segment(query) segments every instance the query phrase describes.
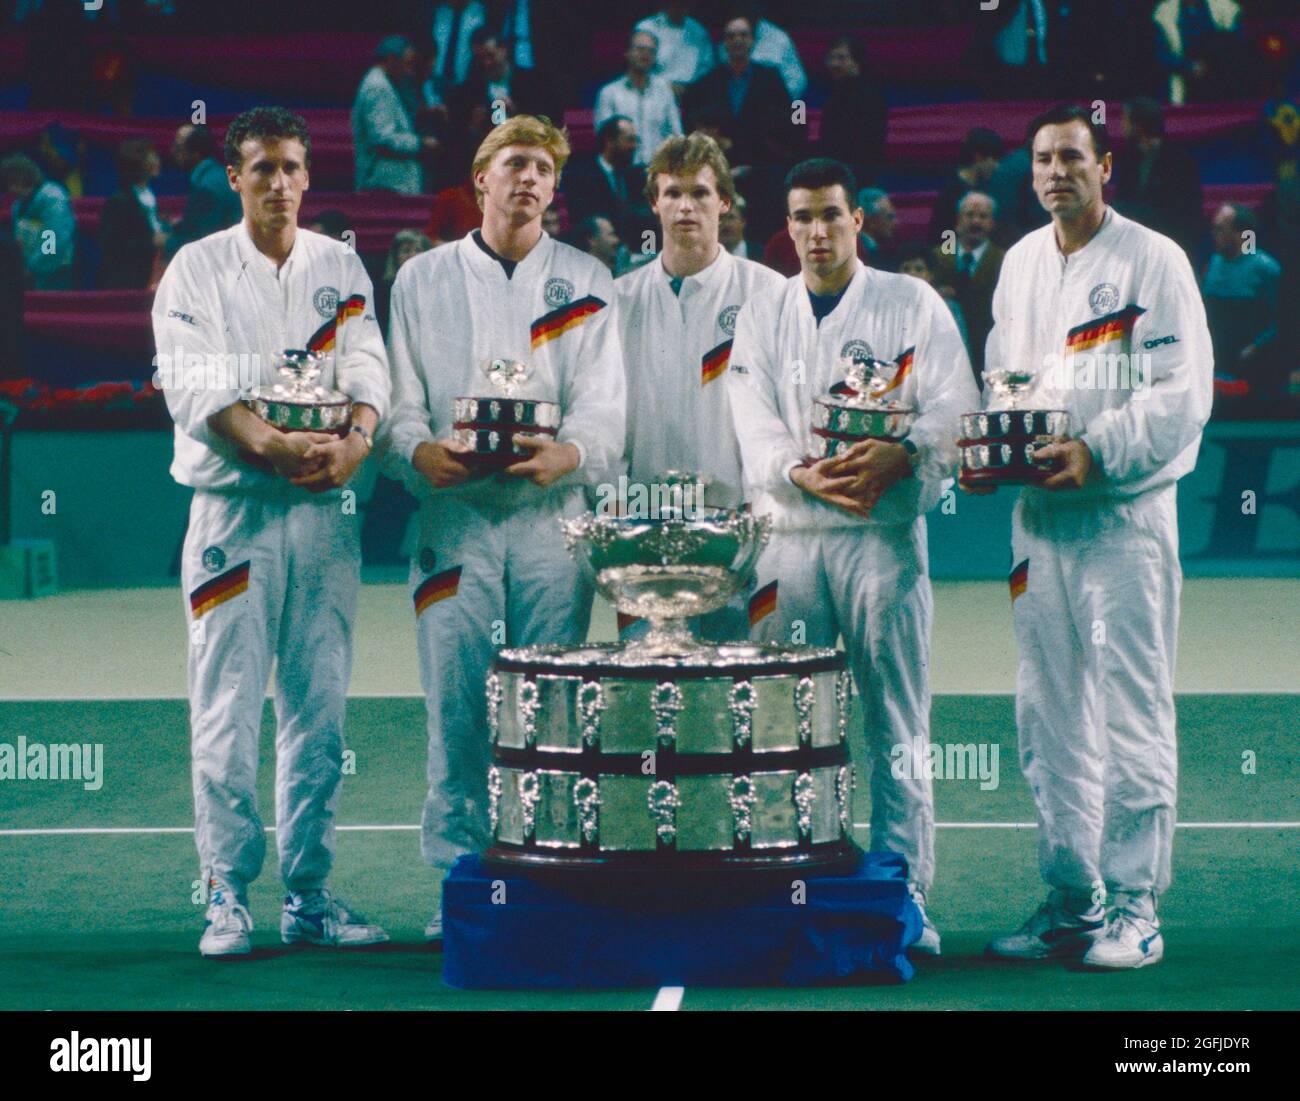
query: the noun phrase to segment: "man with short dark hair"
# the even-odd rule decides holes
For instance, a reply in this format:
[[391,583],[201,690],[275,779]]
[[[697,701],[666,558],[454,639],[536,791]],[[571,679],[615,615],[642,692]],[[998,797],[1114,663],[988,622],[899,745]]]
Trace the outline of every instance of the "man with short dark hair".
[[188,177],[188,191],[183,215],[173,226],[165,247],[165,255],[169,260],[184,245],[236,224],[243,215],[238,194],[232,189],[219,159],[216,138],[206,125],[187,123],[178,128],[171,149],[172,160]]
[[588,217],[598,215],[608,218],[622,238],[629,233],[630,212],[640,205],[639,195],[644,185],[644,172],[633,165],[637,141],[636,131],[630,119],[616,114],[604,121],[597,131],[597,151],[595,157],[575,163],[566,175],[563,191],[566,199],[571,222],[575,224]]
[[632,162],[641,168],[648,163],[653,152],[668,138],[682,133],[682,123],[675,96],[668,81],[653,72],[658,45],[654,35],[647,31],[639,30],[632,33],[627,52],[628,67],[626,74],[603,86],[597,96],[594,117],[597,129],[607,119],[617,116],[625,117],[631,120],[637,136],[637,149]]
[[[237,116],[226,132],[227,179],[240,198],[244,216],[240,224],[181,247],[159,285],[152,312],[160,383],[176,426],[172,477],[195,491],[180,565],[189,625],[188,673],[197,846],[208,903],[199,952],[206,957],[246,956],[251,950],[247,889],[262,869],[267,841],[257,807],[256,780],[266,688],[274,663],[276,724],[276,841],[280,872],[288,891],[281,916],[281,940],[339,947],[378,943],[388,936],[328,890],[344,752],[343,729],[360,564],[357,518],[341,491],[368,455],[375,427],[388,408],[389,382],[383,344],[373,311],[371,282],[354,250],[297,226],[302,196],[309,186],[310,140],[304,120],[282,108],[258,107]],[[242,403],[251,387],[279,383],[275,359],[287,349],[305,349],[326,355],[318,385],[339,389],[352,400],[351,422],[341,436],[312,431],[280,431]]]
[[[832,647],[842,633],[864,709],[872,799],[871,847],[899,852],[907,859],[909,886],[925,920],[917,949],[938,954],[941,938],[924,909],[934,872],[934,815],[930,777],[907,763],[925,758],[929,734],[930,691],[928,674],[932,596],[928,577],[925,514],[951,483],[961,415],[979,400],[962,342],[947,305],[921,280],[864,266],[854,252],[863,217],[852,172],[839,162],[817,159],[798,164],[786,178],[789,229],[801,263],[801,273],[780,286],[755,294],[740,311],[728,380],[735,429],[740,442],[747,493],[755,512],[772,517],[772,537],[757,566],[757,591],[750,607],[751,638]],[[852,390],[846,371],[852,362],[882,361],[883,396],[918,414],[903,442],[869,438],[828,459],[814,456],[813,399],[836,388]]]
[[1039,447],[1034,456],[1053,470],[1041,485],[1022,488],[1013,517],[1012,617],[1019,651],[1016,708],[1021,764],[1037,806],[1039,866],[1050,896],[1017,931],[994,938],[987,951],[1003,958],[1073,957],[1097,968],[1136,968],[1160,961],[1164,951],[1155,902],[1169,884],[1175,817],[1177,756],[1173,680],[1181,573],[1178,555],[1176,481],[1193,468],[1211,403],[1212,346],[1192,269],[1179,245],[1108,208],[1102,194],[1113,168],[1107,133],[1084,108],[1063,105],[1035,119],[1028,131],[1035,191],[1053,222],[1023,238],[1006,253],[993,303],[994,326],[987,345],[986,374],[1008,369],[1037,376],[1033,406],[1068,412],[1068,439]]

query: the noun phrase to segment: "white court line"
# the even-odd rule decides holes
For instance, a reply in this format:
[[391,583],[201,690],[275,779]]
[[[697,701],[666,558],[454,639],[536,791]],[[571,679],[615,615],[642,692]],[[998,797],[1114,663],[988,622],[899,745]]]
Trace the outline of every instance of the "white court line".
[[[20,828],[0,829],[0,836],[120,835],[144,835],[193,834],[193,827],[91,827],[87,828]],[[1300,821],[1267,821],[1263,822],[1180,822],[1175,825],[1179,829],[1300,829]],[[1037,829],[1035,822],[941,822],[934,825],[941,829]],[[414,832],[420,830],[420,825],[340,825],[335,827],[338,832]],[[870,829],[870,823],[854,823],[855,829]],[[264,832],[274,833],[275,826],[266,826]]]
[[676,986],[667,986],[659,989],[649,1011],[678,1011],[680,1007],[684,993],[684,987]]

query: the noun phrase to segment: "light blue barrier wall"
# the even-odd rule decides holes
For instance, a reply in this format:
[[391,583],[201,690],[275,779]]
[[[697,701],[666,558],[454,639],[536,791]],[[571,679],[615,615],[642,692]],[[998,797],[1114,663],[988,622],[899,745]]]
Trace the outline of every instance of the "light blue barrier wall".
[[[44,537],[55,540],[62,588],[160,584],[172,582],[187,518],[189,493],[170,480],[171,434],[166,432],[41,433],[17,433],[14,438],[13,530],[16,538]],[[1180,531],[1185,572],[1190,576],[1300,576],[1300,422],[1211,424],[1197,466],[1179,487]],[[982,499],[956,494],[950,514],[938,509],[930,517],[931,571],[937,579],[1005,578],[1009,565],[1009,524],[1014,491],[1003,491]],[[356,485],[363,508],[374,482],[372,469]]]

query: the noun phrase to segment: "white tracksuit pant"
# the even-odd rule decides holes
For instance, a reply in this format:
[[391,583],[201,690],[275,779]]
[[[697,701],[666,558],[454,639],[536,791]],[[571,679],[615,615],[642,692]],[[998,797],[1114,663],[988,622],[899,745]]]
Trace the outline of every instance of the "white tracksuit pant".
[[190,625],[188,665],[197,846],[205,878],[217,874],[241,894],[261,870],[266,844],[255,793],[265,689],[276,659],[276,831],[281,876],[292,892],[322,887],[332,866],[335,814],[341,777],[345,702],[351,666],[351,633],[359,584],[360,556],[356,516],[344,514],[338,494],[284,498],[195,491],[181,567]]
[[932,782],[927,776],[907,780],[893,776],[891,750],[896,745],[913,746],[912,737],[920,736],[928,745],[930,705],[929,666],[932,594],[928,573],[925,519],[902,525],[865,525],[814,530],[775,531],[758,563],[758,590],[777,580],[776,609],[756,623],[751,633],[753,640],[791,642],[795,621],[804,621],[804,643],[832,648],[842,633],[864,711],[871,798],[871,849],[891,849],[907,858],[910,880],[928,891],[934,876],[934,820]]
[[1040,868],[1047,883],[1083,901],[1103,881],[1111,892],[1153,898],[1168,887],[1174,827],[1177,765],[1173,679],[1181,577],[1173,485],[1125,501],[1072,503],[1066,494],[1035,493],[1018,501],[1013,520],[1013,564],[1028,563],[1026,588],[1013,602],[1013,621],[1019,649],[1017,704],[1021,764],[1038,806]]
[[446,497],[424,506],[421,541],[412,560],[410,586],[415,606],[419,658],[428,716],[428,791],[422,817],[422,854],[430,865],[448,869],[461,854],[481,851],[491,845],[487,807],[487,773],[491,763],[485,683],[498,649],[548,643],[584,643],[589,627],[593,590],[564,546],[558,518],[583,512],[582,495],[571,495],[560,511],[551,503],[504,512],[488,511],[467,501]]

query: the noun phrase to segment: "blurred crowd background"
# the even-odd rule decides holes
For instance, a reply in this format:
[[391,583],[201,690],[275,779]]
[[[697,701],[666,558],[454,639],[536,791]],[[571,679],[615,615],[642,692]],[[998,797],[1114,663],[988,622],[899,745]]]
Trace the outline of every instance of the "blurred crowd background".
[[834,156],[854,168],[866,217],[859,250],[865,262],[928,280],[950,303],[979,372],[1000,262],[1008,246],[1046,220],[1030,188],[1024,125],[1051,100],[1100,105],[1116,148],[1110,199],[1120,211],[1174,238],[1188,254],[1202,287],[1216,349],[1216,417],[1295,417],[1300,400],[1300,13],[1296,0],[1002,0],[988,12],[975,0],[821,0],[817,3],[601,3],[596,0],[376,0],[349,7],[296,0],[104,0],[96,11],[64,0],[0,0],[0,379],[60,387],[122,380],[146,385],[151,374],[150,293],[176,249],[241,217],[220,157],[225,122],[245,108],[270,101],[302,112],[313,134],[312,180],[301,223],[353,243],[373,274],[381,324],[397,268],[418,252],[469,233],[480,219],[467,169],[478,142],[504,114],[541,113],[567,125],[574,151],[545,228],[622,273],[654,257],[658,228],[644,194],[644,166],[658,143],[673,133],[708,130],[729,153],[741,197],[723,221],[724,247],[792,275],[799,267],[784,225],[780,182],[790,166],[809,155]]

